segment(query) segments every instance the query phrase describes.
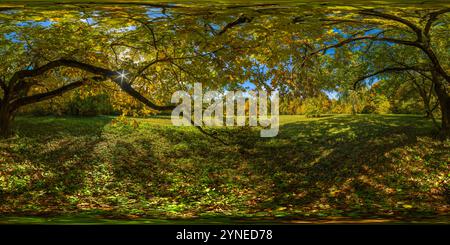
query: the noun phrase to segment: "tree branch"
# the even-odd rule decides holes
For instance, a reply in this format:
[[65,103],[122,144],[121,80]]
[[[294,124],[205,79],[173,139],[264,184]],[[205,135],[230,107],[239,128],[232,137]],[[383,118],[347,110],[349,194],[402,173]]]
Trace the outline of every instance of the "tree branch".
[[58,60],[52,61],[42,66],[32,70],[23,70],[16,72],[10,80],[10,84],[22,79],[41,75],[46,72],[52,69],[59,67],[67,67],[78,68],[91,73],[107,77],[112,77],[118,73],[110,70],[102,68],[88,64],[72,60],[64,59],[60,59]]
[[165,62],[170,60],[169,58],[165,58],[163,59],[156,59],[150,62],[140,69],[137,73],[135,77],[136,78],[143,75],[144,72],[150,67],[157,63],[161,62]]
[[237,19],[230,23],[229,23],[226,25],[224,27],[217,35],[221,35],[227,31],[229,29],[234,27],[235,26],[245,23],[250,23],[252,20],[253,19],[244,15],[240,15]]
[[8,89],[6,84],[4,80],[0,78],[0,88],[5,91]]
[[[106,79],[109,78],[117,84],[127,93],[151,108],[155,110],[170,110],[176,107],[172,105],[166,106],[160,106],[155,104],[140,94],[140,93],[133,89],[129,83],[120,78],[120,73],[118,72],[103,68],[80,62],[72,60],[61,59],[54,61],[50,62],[45,65],[35,69],[31,70],[23,70],[15,73],[11,81],[16,81],[19,79],[38,76],[54,68],[61,67],[67,67],[78,68],[85,71],[101,76]],[[74,82],[74,84],[66,85],[62,91],[73,89],[82,85]]]
[[82,86],[86,83],[88,79],[83,79],[83,80],[70,83],[59,88],[45,93],[41,93],[21,98],[14,100],[10,103],[11,105],[12,110],[14,110],[22,106],[46,100],[63,94],[64,93],[74,89]]
[[155,50],[158,50],[157,43],[157,41],[155,33],[152,27],[149,26],[148,23],[139,19],[137,19],[130,17],[130,19],[131,19],[138,22],[144,26],[150,33],[152,38],[153,46]]
[[403,18],[393,15],[372,10],[362,10],[358,12],[363,15],[366,15],[378,17],[389,20],[392,20],[403,24],[410,28],[411,30],[415,32],[417,37],[417,41],[420,42],[422,41],[422,30],[417,26],[413,23]]
[[[16,81],[25,78],[38,76],[54,68],[63,66],[68,67],[78,68],[83,70],[101,76],[90,78],[97,81],[110,79],[118,85],[119,85],[121,89],[133,97],[147,106],[155,110],[161,111],[174,109],[177,106],[173,105],[161,106],[155,104],[146,98],[137,91],[126,81],[121,77],[119,72],[95,66],[72,60],[62,59],[50,62],[43,66],[32,70],[23,70],[15,73],[10,81]],[[70,83],[52,91],[37,94],[21,98],[14,100],[10,103],[12,110],[15,110],[22,106],[46,100],[57,96],[74,89],[83,86],[89,79],[83,79],[83,80]],[[217,140],[226,145],[228,144],[221,139],[214,133],[207,133],[201,126],[197,126],[193,124],[200,132],[208,136]]]
[[[382,41],[416,47],[420,49],[427,55],[431,62],[435,67],[436,71],[450,84],[450,77],[440,63],[438,58],[432,49],[429,44],[429,39],[423,44],[422,30],[417,26],[413,23],[403,18],[397,16],[379,12],[372,10],[363,10],[358,12],[363,15],[375,16],[389,20],[392,20],[403,24],[407,26],[415,32],[417,37],[416,41],[401,40],[401,39],[383,37],[371,36],[366,36],[351,38],[346,39],[338,43],[318,50],[309,55],[313,55],[326,50],[343,46],[350,43],[361,40],[367,40]],[[425,27],[424,32],[428,36],[432,24],[437,18],[440,15],[447,12],[450,12],[450,8],[448,8],[428,14],[430,17]],[[303,62],[302,66],[304,66],[306,59]]]
[[311,56],[315,55],[321,52],[325,52],[330,49],[335,48],[341,47],[354,42],[364,40],[382,41],[389,42],[411,46],[418,47],[422,49],[421,45],[419,43],[410,41],[402,40],[391,38],[382,37],[378,37],[378,33],[374,36],[365,36],[350,38],[344,40],[333,45],[327,46],[323,48],[317,50],[311,53],[307,56],[305,58],[302,63],[302,67],[304,66],[307,58]]
[[122,81],[118,79],[114,79],[113,81],[120,86],[121,89],[133,97],[146,105],[151,108],[155,110],[161,111],[170,110],[174,109],[176,107],[175,105],[171,105],[161,106],[155,104],[149,100],[147,99],[137,91],[127,82],[122,80]]
[[392,42],[392,43],[408,45],[409,46],[420,47],[420,44],[416,42],[391,38],[382,37],[374,36],[360,36],[362,37],[349,38],[342,41],[333,45],[331,45],[315,51],[310,54],[311,55],[312,55],[325,51],[329,50],[328,49],[340,47],[351,43],[354,42],[362,40],[370,40],[379,41]]
[[414,70],[414,71],[418,69],[417,67],[388,67],[370,74],[363,76],[359,78],[354,82],[353,87],[355,90],[358,83],[364,80],[380,74],[394,72],[398,72],[405,71]]
[[439,16],[440,15],[445,13],[450,12],[450,8],[446,8],[444,9],[430,13],[429,15],[428,13],[429,18],[425,26],[424,30],[424,34],[429,40],[429,33],[433,23],[436,21]]

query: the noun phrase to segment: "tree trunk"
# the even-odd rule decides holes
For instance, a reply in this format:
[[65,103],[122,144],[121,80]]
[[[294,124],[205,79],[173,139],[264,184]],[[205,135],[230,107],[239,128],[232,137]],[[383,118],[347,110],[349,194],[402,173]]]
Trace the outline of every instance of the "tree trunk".
[[430,100],[429,99],[426,95],[421,92],[420,93],[421,97],[422,97],[425,109],[425,114],[426,112],[425,118],[427,118],[431,119],[433,115],[432,112],[430,104]]
[[0,137],[2,138],[6,138],[10,136],[11,136],[12,132],[11,127],[12,118],[12,114],[10,110],[7,106],[3,106],[1,107],[0,108]]
[[443,87],[443,85],[441,84],[436,84],[435,87],[435,91],[438,98],[441,110],[442,117],[441,132],[441,136],[446,138],[450,138],[450,97]]

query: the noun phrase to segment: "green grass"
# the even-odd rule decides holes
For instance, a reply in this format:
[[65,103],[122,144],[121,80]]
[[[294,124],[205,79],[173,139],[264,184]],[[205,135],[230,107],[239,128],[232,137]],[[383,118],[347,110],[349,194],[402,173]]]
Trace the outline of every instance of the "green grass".
[[227,146],[202,134],[193,127],[172,127],[168,117],[119,120],[113,117],[18,117],[15,122],[16,137],[0,141],[0,223],[180,223],[296,222],[305,221],[378,219],[404,222],[430,220],[449,221],[450,177],[449,164],[450,141],[434,140],[432,123],[420,116],[404,115],[340,115],[310,119],[303,116],[282,116],[279,136],[272,138],[259,138],[259,129],[241,128],[215,128],[219,136],[231,144]]

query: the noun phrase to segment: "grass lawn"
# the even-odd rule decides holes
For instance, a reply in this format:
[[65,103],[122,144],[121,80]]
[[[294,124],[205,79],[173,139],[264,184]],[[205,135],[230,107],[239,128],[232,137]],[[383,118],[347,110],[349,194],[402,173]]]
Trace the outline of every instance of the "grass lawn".
[[15,137],[0,141],[0,223],[215,223],[264,222],[285,223],[349,221],[450,222],[450,171],[449,162],[450,142],[433,139],[433,124],[422,116],[406,115],[341,115],[310,119],[300,116],[281,116],[280,134],[274,138],[259,138],[259,129],[239,128],[216,128],[218,135],[231,144],[227,146],[204,135],[193,127],[173,127],[168,117],[157,117],[122,121],[112,117],[18,117],[15,121]]

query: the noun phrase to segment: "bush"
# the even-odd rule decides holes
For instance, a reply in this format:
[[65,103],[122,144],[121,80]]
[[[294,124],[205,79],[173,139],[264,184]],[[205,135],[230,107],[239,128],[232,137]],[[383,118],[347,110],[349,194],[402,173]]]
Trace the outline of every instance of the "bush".
[[110,102],[108,94],[100,94],[82,97],[80,94],[76,93],[74,97],[68,102],[66,109],[66,114],[70,115],[83,116],[109,115],[114,114],[114,110]]
[[51,115],[56,116],[68,115],[79,116],[114,115],[121,114],[113,108],[109,95],[105,93],[89,94],[84,94],[79,91],[75,91],[65,96],[61,96],[45,101],[29,105],[20,109],[19,113],[24,114],[30,114],[36,116],[47,116]]
[[389,101],[386,96],[382,95],[375,95],[375,96],[371,98],[363,108],[361,112],[361,113],[366,114],[385,114],[391,112],[391,106]]
[[419,114],[423,113],[424,109],[424,106],[422,101],[418,101],[417,99],[409,99],[407,100],[396,100],[395,99],[394,104],[392,109],[393,113],[406,114]]
[[320,117],[322,113],[323,114],[328,112],[330,107],[330,103],[328,99],[324,97],[311,97],[313,98],[308,98],[303,101],[302,108],[303,113],[308,117]]
[[375,101],[376,108],[375,112],[378,114],[386,114],[391,112],[391,105],[389,101],[386,96],[382,95],[379,95],[374,98],[374,103]]
[[376,113],[377,108],[376,107],[376,106],[372,104],[367,104],[369,105],[365,105],[361,112],[363,114],[371,114]]

